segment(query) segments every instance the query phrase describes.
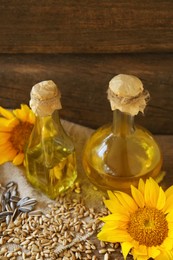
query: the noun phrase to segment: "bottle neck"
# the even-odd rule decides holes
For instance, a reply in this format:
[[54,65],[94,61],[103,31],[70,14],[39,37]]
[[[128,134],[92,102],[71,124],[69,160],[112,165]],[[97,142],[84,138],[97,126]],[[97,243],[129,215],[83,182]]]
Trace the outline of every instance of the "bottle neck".
[[61,131],[62,131],[61,128],[62,128],[59,116],[59,114],[58,110],[55,110],[52,115],[44,116],[37,116],[36,119],[35,129],[37,129],[37,132],[41,134],[44,137],[52,136],[55,135]]
[[52,120],[56,122],[56,124],[59,124],[60,122],[59,114],[59,110],[55,110],[51,115],[43,116],[39,116],[35,117],[37,118],[37,122],[38,120],[40,124],[41,122],[41,126],[42,125],[46,124]]
[[134,116],[131,116],[131,115],[120,111],[116,109],[116,110],[113,111],[113,125],[112,130],[114,135],[122,137],[125,137],[134,133],[135,130],[134,125]]

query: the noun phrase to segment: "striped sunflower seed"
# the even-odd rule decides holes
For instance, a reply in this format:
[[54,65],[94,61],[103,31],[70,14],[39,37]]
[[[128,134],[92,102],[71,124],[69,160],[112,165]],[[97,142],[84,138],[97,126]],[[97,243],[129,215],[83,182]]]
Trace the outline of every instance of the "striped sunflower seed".
[[18,210],[25,213],[29,212],[34,208],[32,206],[28,206],[22,207],[22,206],[18,208]]
[[18,203],[16,202],[20,201],[20,197],[16,196],[11,196],[10,201],[13,202]]
[[19,207],[23,205],[23,203],[29,200],[31,198],[29,197],[25,197],[21,199],[17,202],[17,206],[19,206]]
[[14,186],[16,184],[12,181],[8,183],[7,182],[6,188],[10,188]]
[[3,211],[1,212],[0,213],[0,217],[4,217],[5,215],[5,217],[9,215],[13,215],[13,211]]
[[19,205],[23,207],[28,206],[33,206],[37,204],[37,200],[35,199],[27,199],[29,200],[25,201]]
[[36,199],[32,199],[29,197],[20,198],[19,196],[18,187],[18,186],[14,181],[10,182],[3,188],[3,192],[1,196],[1,202],[0,223],[5,221],[7,225],[12,221],[14,221],[19,214],[23,213],[27,213],[33,211],[35,204],[36,206],[37,201]]

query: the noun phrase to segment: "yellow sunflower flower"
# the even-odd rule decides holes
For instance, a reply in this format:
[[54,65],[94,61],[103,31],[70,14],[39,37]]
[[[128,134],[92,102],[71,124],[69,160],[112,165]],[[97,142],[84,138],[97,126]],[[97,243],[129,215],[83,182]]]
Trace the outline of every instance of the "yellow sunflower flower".
[[23,163],[24,157],[24,151],[26,144],[27,141],[31,132],[35,121],[35,117],[32,111],[27,105],[23,104],[22,104],[20,109],[16,109],[12,111],[7,110],[1,107],[0,108],[0,164],[2,164],[9,161],[12,161],[14,165],[19,165]]
[[107,242],[120,242],[124,258],[125,260],[129,252],[132,254],[135,260],[146,260],[150,258],[158,260],[173,260],[173,185],[164,192],[162,188],[151,178],[148,178],[145,183],[141,178],[137,188],[131,185],[131,196],[123,192],[116,191],[114,192],[108,191],[109,199],[105,200],[105,204],[112,214],[100,219],[105,222],[102,229],[98,235],[98,239]]

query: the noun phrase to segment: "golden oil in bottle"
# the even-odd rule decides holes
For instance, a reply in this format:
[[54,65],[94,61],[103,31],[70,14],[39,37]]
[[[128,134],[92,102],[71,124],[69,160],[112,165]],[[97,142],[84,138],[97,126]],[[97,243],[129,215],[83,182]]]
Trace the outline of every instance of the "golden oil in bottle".
[[[162,157],[160,149],[153,137],[146,129],[139,127],[131,128],[132,132],[124,135],[116,134],[112,131],[112,125],[107,125],[98,129],[90,138],[87,142],[84,150],[83,159],[83,165],[87,175],[93,184],[101,188],[114,190],[114,189],[127,191],[132,183],[136,186],[140,178],[157,177],[160,171],[162,164]],[[122,124],[121,131],[127,131],[126,125]],[[129,115],[122,114],[121,116],[129,117]],[[117,111],[113,113],[122,113]]]
[[36,120],[35,125],[31,134],[25,154],[26,176],[29,182],[35,187],[43,192],[52,199],[55,199],[60,193],[65,191],[72,186],[77,176],[75,148],[72,141],[62,127],[59,117],[58,109],[61,107],[58,99],[57,86],[51,81],[43,81],[43,82],[36,84],[31,91],[31,100],[30,104],[36,115]]
[[[162,164],[162,155],[158,144],[150,132],[139,126],[135,126],[133,113],[130,114],[130,107],[128,107],[128,113],[123,111],[120,109],[114,109],[113,114],[113,120],[112,124],[104,126],[95,131],[86,143],[83,154],[83,166],[87,176],[93,184],[103,189],[120,190],[128,192],[131,184],[137,186],[139,179],[141,178],[145,179],[149,177],[157,178],[159,176]],[[134,100],[133,98],[137,99],[137,97],[133,97],[129,102]],[[125,92],[125,87],[123,84],[123,92]],[[121,80],[124,80],[123,75]],[[134,106],[131,110],[134,111]],[[138,99],[140,96],[138,92]],[[115,99],[117,99],[116,95]]]
[[[65,147],[63,147],[56,142],[55,139],[53,144],[51,140],[44,140],[44,144],[39,143],[37,146],[28,148],[26,157],[27,177],[30,182],[34,186],[40,189],[44,192],[51,198],[56,198],[57,195],[72,186],[76,178],[76,160],[75,153],[74,149],[70,150]],[[44,150],[43,148],[44,145]]]

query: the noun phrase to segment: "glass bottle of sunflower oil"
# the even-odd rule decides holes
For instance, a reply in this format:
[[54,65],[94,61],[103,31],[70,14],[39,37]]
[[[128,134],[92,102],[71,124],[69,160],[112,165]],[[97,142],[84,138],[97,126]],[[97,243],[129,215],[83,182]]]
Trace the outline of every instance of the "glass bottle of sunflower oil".
[[36,122],[30,137],[25,154],[26,176],[29,182],[35,187],[39,189],[53,200],[62,192],[63,192],[72,186],[77,176],[76,163],[76,158],[74,146],[72,141],[63,128],[60,121],[58,109],[61,109],[60,96],[60,91],[52,80],[47,81],[43,81],[33,86],[31,94],[30,106],[36,116]]
[[108,97],[113,113],[113,120],[112,124],[106,125],[100,128],[93,133],[86,143],[83,154],[83,166],[87,176],[93,184],[103,189],[120,190],[127,192],[130,190],[130,184],[137,186],[140,177],[144,179],[151,177],[157,180],[161,179],[160,172],[162,164],[162,155],[159,146],[151,133],[142,127],[134,125],[134,117],[139,111],[143,112],[149,97],[148,91],[144,90],[142,82],[137,77],[129,75],[119,74],[110,81],[108,91]]

